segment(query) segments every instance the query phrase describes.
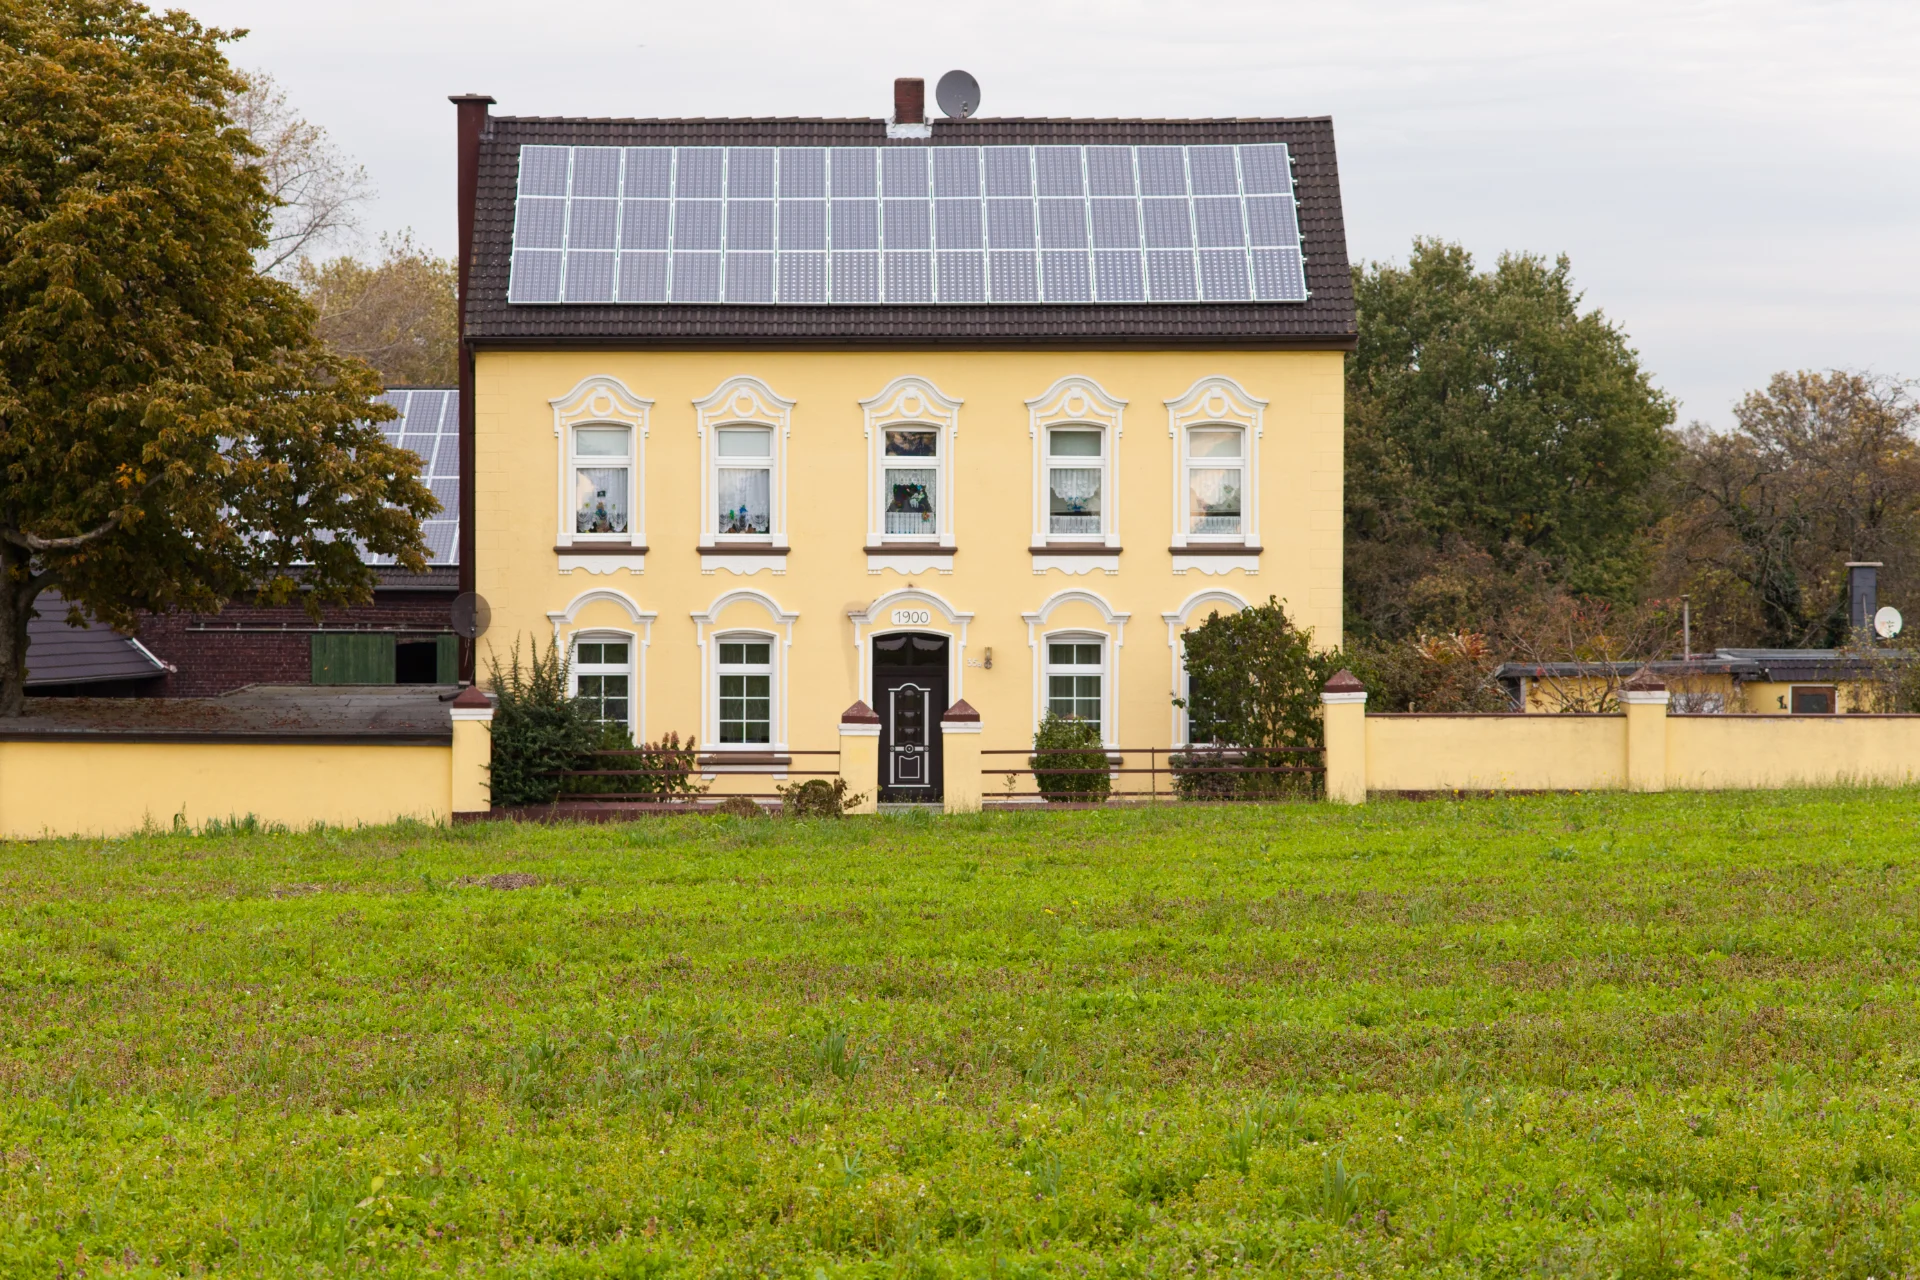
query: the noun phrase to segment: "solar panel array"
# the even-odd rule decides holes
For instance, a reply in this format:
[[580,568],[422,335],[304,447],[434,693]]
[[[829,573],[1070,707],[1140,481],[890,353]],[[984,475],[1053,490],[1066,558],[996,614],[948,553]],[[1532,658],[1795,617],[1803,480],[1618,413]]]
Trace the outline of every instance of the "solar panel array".
[[[385,392],[380,398],[400,412],[400,417],[379,425],[388,442],[414,452],[422,461],[421,477],[441,504],[442,511],[421,522],[429,553],[428,564],[436,567],[458,564],[459,461],[458,457],[459,395],[456,389],[398,389]],[[369,564],[392,564],[392,557],[368,556]]]
[[1205,146],[673,147],[522,146],[509,297],[513,303],[964,304],[999,303],[1302,302],[1308,299],[1290,159],[1285,143]]

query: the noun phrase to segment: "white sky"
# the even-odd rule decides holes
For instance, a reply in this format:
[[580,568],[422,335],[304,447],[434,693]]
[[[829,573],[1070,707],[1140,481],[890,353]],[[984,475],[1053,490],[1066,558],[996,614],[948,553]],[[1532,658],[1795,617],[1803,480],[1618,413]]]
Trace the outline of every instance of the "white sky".
[[369,235],[405,228],[443,254],[454,240],[454,92],[491,93],[497,114],[632,116],[886,116],[895,75],[936,78],[952,66],[969,69],[983,85],[981,115],[1132,116],[1331,115],[1335,122],[1351,256],[1402,260],[1416,234],[1461,241],[1488,265],[1503,249],[1569,254],[1585,297],[1623,325],[1660,385],[1682,399],[1681,418],[1725,423],[1731,402],[1779,369],[1847,366],[1920,377],[1920,5],[1908,0],[1617,0],[1546,4],[1331,2],[954,0],[945,3],[527,0],[177,0],[209,24],[252,29],[230,56],[275,75],[299,109],[367,168],[380,194],[365,217]]

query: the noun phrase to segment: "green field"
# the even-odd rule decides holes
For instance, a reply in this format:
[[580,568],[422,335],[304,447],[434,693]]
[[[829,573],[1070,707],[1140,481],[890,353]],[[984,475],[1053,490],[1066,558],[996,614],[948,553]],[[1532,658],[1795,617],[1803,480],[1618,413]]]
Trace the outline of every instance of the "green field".
[[1915,988],[1919,793],[1858,792],[1204,809],[803,822],[676,818],[625,826],[220,834],[0,846],[0,1275],[1022,1276],[1277,1274],[1900,1275],[1920,1269],[1920,1015]]

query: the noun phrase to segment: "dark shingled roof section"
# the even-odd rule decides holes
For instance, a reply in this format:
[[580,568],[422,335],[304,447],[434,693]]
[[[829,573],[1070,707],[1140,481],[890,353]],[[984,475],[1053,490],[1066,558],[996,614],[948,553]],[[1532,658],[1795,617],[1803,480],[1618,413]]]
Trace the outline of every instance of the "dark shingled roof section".
[[30,700],[25,716],[0,722],[0,741],[34,740],[77,741],[241,741],[317,743],[350,742],[395,745],[444,745],[452,740],[451,717],[439,689],[429,686],[252,686],[214,698],[38,698]]
[[168,673],[165,665],[135,641],[91,619],[83,628],[67,626],[67,603],[57,592],[44,592],[35,603],[39,616],[29,619],[27,688],[158,678]]
[[[1353,348],[1356,328],[1331,119],[1326,118],[1174,120],[983,119],[934,123],[932,141],[887,139],[883,120],[761,119],[604,120],[495,117],[481,143],[466,335],[477,346],[887,346],[1183,346]],[[1041,304],[827,306],[509,304],[507,299],[519,147],[527,144],[621,146],[711,145],[806,146],[910,146],[1043,144],[1192,145],[1285,142],[1292,153],[1310,299],[1305,303]]]

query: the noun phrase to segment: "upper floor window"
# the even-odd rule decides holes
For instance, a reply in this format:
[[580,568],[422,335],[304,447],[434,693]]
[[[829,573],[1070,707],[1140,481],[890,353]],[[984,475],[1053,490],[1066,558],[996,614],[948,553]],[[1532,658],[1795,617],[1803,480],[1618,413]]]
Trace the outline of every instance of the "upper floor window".
[[1245,431],[1241,427],[1209,426],[1187,429],[1187,456],[1188,534],[1198,537],[1244,535],[1243,506],[1246,489]]
[[1046,666],[1047,710],[1057,717],[1078,719],[1100,726],[1102,718],[1104,673],[1103,644],[1099,640],[1073,639],[1069,640],[1049,640],[1046,644]]
[[717,684],[718,692],[717,721],[719,742],[723,745],[763,745],[772,743],[772,721],[774,666],[771,639],[749,638],[724,638],[718,641]]
[[866,539],[870,557],[902,544],[914,544],[913,554],[940,554],[953,546],[955,492],[953,472],[960,401],[947,397],[927,379],[907,374],[891,381],[874,396],[861,401],[868,444],[869,508]]
[[[1111,395],[1089,377],[1073,375],[1061,378],[1040,396],[1027,401],[1034,468],[1033,546],[1037,554],[1051,544],[1075,544],[1068,554],[1089,555],[1095,546],[1118,550],[1119,456],[1126,402]],[[1107,566],[1107,572],[1118,572],[1116,560]]]
[[575,644],[572,676],[576,698],[589,708],[592,718],[604,724],[612,724],[627,728],[632,724],[632,682],[631,643],[626,640],[582,639]]
[[1105,432],[1098,427],[1051,427],[1047,432],[1048,536],[1053,537],[1097,537],[1103,533],[1102,495],[1105,469]]
[[[787,540],[786,465],[793,401],[782,398],[759,379],[744,375],[728,379],[706,397],[694,402],[701,452],[699,546],[708,550],[726,542],[765,546],[768,555],[784,555]],[[738,548],[721,554],[741,556]],[[703,559],[703,571],[715,566]]]
[[579,535],[625,535],[629,533],[633,473],[632,430],[627,426],[589,425],[572,427],[572,443],[575,509],[574,532]]
[[1231,555],[1237,547],[1252,555],[1259,552],[1261,460],[1260,451],[1266,401],[1253,396],[1232,378],[1216,375],[1199,379],[1182,396],[1167,401],[1170,438],[1174,451],[1172,544],[1176,573],[1186,572],[1180,553],[1191,545],[1213,543],[1200,554]]
[[[591,375],[564,396],[553,399],[557,489],[556,550],[594,542],[622,544],[642,553],[645,541],[644,457],[651,401],[634,396],[619,380],[607,375]],[[605,554],[611,548],[599,547],[593,554]]]
[[885,537],[935,538],[940,532],[939,514],[941,461],[938,428],[912,425],[885,428],[882,491]]
[[717,534],[766,536],[772,529],[773,431],[768,427],[736,426],[716,429],[715,484],[718,512]]

